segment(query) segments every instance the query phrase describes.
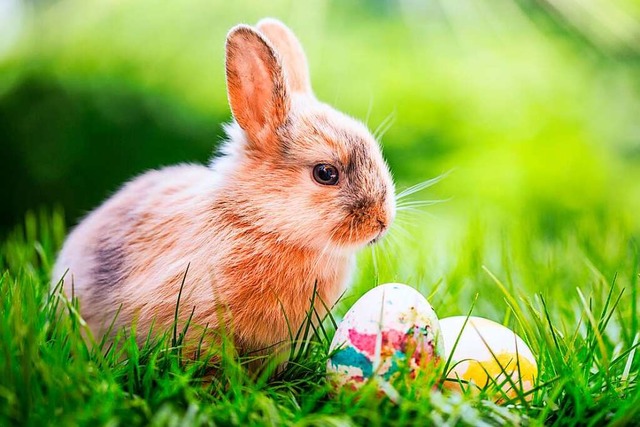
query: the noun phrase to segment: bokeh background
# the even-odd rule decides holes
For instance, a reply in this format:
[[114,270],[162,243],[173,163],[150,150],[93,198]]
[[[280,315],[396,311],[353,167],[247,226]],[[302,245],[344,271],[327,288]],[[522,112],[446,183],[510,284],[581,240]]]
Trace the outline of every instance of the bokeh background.
[[[222,123],[229,120],[223,71],[225,33],[236,23],[254,23],[266,15],[281,18],[296,32],[307,50],[315,92],[319,98],[385,132],[381,140],[399,189],[450,171],[445,179],[419,196],[424,199],[447,199],[402,223],[406,232],[433,245],[465,237],[474,224],[496,225],[498,231],[527,222],[551,238],[586,219],[594,235],[614,223],[637,235],[640,223],[640,2],[632,0],[370,0],[174,1],[0,0],[0,236],[22,221],[26,211],[62,205],[70,227],[127,180],[147,169],[182,162],[207,162],[222,138]],[[456,257],[450,249],[443,257]]]

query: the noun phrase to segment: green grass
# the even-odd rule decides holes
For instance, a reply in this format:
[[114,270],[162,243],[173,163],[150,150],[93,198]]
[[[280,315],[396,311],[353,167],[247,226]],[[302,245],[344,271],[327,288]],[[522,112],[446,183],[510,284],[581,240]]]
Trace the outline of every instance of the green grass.
[[[247,358],[239,358],[229,345],[203,350],[199,361],[187,361],[181,356],[181,331],[167,331],[138,349],[132,337],[121,334],[115,346],[101,344],[88,348],[81,336],[84,327],[75,302],[49,295],[49,276],[56,250],[61,245],[65,232],[61,213],[28,215],[23,226],[17,228],[3,244],[0,254],[0,425],[329,425],[384,425],[439,424],[458,425],[547,424],[626,425],[640,418],[640,391],[637,387],[640,359],[635,351],[638,344],[638,235],[631,225],[612,210],[571,219],[547,217],[551,214],[534,211],[510,223],[490,221],[479,212],[465,223],[447,221],[445,204],[431,217],[422,214],[402,215],[399,222],[411,237],[396,229],[382,246],[361,254],[356,282],[328,320],[311,335],[283,372],[250,376],[245,369]],[[338,320],[355,299],[377,282],[402,281],[415,287],[428,297],[440,317],[469,313],[491,318],[516,330],[532,348],[540,368],[539,383],[530,403],[517,398],[497,406],[481,394],[462,395],[442,390],[440,378],[428,374],[414,382],[401,379],[395,384],[403,399],[398,405],[378,396],[370,386],[357,393],[343,391],[332,394],[323,376],[334,320]]]

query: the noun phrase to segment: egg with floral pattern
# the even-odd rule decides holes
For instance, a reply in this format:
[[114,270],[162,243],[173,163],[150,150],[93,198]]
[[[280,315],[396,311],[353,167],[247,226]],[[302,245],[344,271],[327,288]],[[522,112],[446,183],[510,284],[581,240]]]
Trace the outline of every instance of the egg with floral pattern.
[[434,311],[424,296],[409,286],[398,283],[389,283],[375,287],[360,297],[347,312],[338,327],[330,347],[331,356],[327,363],[327,371],[329,382],[337,388],[346,387],[353,389],[359,388],[369,380],[374,380],[381,390],[389,395],[394,378],[403,372],[413,378],[421,370],[433,370],[441,362],[444,350],[438,319]]

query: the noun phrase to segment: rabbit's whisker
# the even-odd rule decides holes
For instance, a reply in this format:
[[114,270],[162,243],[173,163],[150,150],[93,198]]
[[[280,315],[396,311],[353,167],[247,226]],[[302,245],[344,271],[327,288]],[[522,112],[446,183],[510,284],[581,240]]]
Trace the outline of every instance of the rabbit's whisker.
[[397,210],[402,210],[402,208],[411,207],[419,207],[430,206],[438,204],[447,202],[451,200],[451,198],[446,199],[422,200],[415,200],[411,201],[409,200],[401,202],[396,205]]
[[398,210],[398,215],[396,219],[397,221],[398,217],[415,218],[419,216],[426,215],[432,218],[436,218],[436,216],[430,212],[418,208],[416,207],[408,206]]
[[396,202],[410,195],[427,188],[432,186],[439,182],[443,179],[447,177],[452,171],[448,171],[434,178],[429,179],[414,185],[405,189],[396,195]]
[[393,235],[399,248],[407,245],[412,245],[417,242],[417,237],[413,235],[403,228],[397,228],[398,233]]
[[373,105],[373,94],[370,95],[369,103],[366,116],[364,122],[367,127],[369,122],[371,111],[372,113]]
[[392,270],[393,264],[390,254],[389,247],[391,237],[387,238],[385,235],[385,238],[380,242],[380,246],[376,249],[378,253],[382,253],[383,258],[384,258],[387,269],[388,270]]
[[373,246],[370,246],[371,256],[375,281],[378,282],[379,274],[377,259],[376,253],[376,249],[375,245],[371,245]]
[[393,111],[387,115],[379,125],[375,129],[372,134],[377,141],[380,141],[384,134],[388,131],[395,121],[395,116],[396,112]]
[[402,217],[397,217],[392,227],[389,232],[389,236],[395,238],[399,237],[407,239],[413,236],[410,233],[402,226],[409,223],[405,222]]

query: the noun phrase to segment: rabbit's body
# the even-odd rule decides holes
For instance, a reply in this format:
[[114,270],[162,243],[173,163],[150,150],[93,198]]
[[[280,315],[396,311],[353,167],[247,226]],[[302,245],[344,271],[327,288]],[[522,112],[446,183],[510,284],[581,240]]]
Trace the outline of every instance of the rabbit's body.
[[[148,172],[129,183],[98,209],[91,214],[70,234],[56,266],[70,270],[65,282],[69,296],[72,291],[81,298],[82,312],[94,333],[100,336],[109,326],[120,306],[116,326],[129,325],[135,320],[139,331],[147,331],[154,321],[156,330],[165,330],[173,323],[179,289],[185,277],[180,306],[180,318],[184,322],[194,308],[193,323],[215,329],[221,320],[233,321],[224,326],[242,325],[234,335],[240,349],[257,350],[288,339],[291,325],[300,325],[309,308],[314,286],[325,304],[332,304],[343,288],[352,263],[352,255],[296,246],[262,231],[240,211],[233,209],[239,204],[216,182],[217,174],[204,166],[184,165]],[[56,270],[53,277],[61,277],[65,271]],[[315,308],[322,312],[323,305],[319,302]],[[221,315],[230,315],[230,319],[221,319]],[[147,335],[139,334],[141,340]]]
[[315,305],[320,314],[337,300],[348,280],[356,250],[383,235],[393,219],[395,209],[392,180],[375,140],[362,124],[317,101],[310,91],[303,52],[291,32],[278,22],[269,20],[258,26],[280,50],[278,56],[262,34],[244,25],[232,30],[227,41],[227,77],[230,102],[236,122],[227,127],[228,140],[210,167],[186,165],[148,172],[129,183],[81,222],[68,238],[54,268],[54,282],[68,270],[63,288],[79,297],[84,318],[98,337],[105,332],[119,309],[115,328],[136,323],[139,338],[144,339],[152,324],[156,331],[166,330],[174,320],[178,294],[184,278],[179,315],[181,325],[193,313],[192,324],[215,330],[228,327],[242,352],[257,351],[288,339],[304,320],[315,288],[322,302]]

